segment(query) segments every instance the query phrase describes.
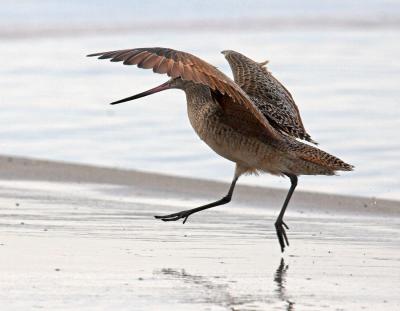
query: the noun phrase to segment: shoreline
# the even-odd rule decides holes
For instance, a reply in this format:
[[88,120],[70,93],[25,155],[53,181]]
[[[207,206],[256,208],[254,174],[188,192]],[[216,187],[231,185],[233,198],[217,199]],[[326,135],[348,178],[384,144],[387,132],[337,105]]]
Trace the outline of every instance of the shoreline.
[[[201,199],[218,197],[224,195],[230,184],[223,182],[168,175],[116,168],[95,166],[12,156],[0,155],[0,163],[1,171],[0,180],[37,181],[42,181],[62,183],[85,183],[133,186],[131,191],[158,197],[180,197]],[[305,211],[319,213],[358,214],[364,216],[373,216],[377,215],[384,216],[397,215],[400,211],[400,202],[393,200],[322,193],[303,191],[296,189],[290,206],[290,210],[301,213]],[[238,184],[232,201],[244,205],[266,208],[273,206],[278,211],[288,190],[273,188]]]

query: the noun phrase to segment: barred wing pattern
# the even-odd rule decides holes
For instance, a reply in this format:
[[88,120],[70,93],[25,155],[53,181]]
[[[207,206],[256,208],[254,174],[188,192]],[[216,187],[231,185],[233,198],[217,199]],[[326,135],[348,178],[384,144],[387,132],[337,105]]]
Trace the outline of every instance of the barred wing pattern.
[[292,96],[288,90],[267,70],[265,66],[267,62],[258,63],[239,53],[234,51],[222,51],[228,61],[233,72],[234,80],[247,94],[253,102],[269,121],[273,127],[282,132],[293,137],[302,139],[317,144],[306,131],[302,122],[299,110],[294,101]]

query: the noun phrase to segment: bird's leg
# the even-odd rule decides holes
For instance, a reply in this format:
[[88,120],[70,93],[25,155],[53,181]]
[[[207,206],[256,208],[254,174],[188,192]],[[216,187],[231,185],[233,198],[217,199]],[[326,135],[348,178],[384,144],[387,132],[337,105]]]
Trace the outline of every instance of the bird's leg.
[[222,198],[221,199],[211,203],[195,208],[178,212],[176,213],[171,214],[162,216],[153,216],[157,219],[160,219],[164,221],[175,221],[183,218],[183,224],[186,222],[189,216],[200,211],[217,206],[225,204],[231,201],[231,199],[235,186],[236,183],[240,175],[236,172],[238,171],[237,169],[229,189],[227,195]]
[[291,186],[285,200],[278,217],[275,223],[275,226],[277,235],[281,249],[282,252],[284,252],[285,244],[289,247],[289,244],[285,229],[289,229],[289,228],[285,223],[283,220],[283,217],[286,210],[288,204],[295,189],[296,188],[298,179],[296,175],[287,174],[287,175],[290,179],[291,183]]

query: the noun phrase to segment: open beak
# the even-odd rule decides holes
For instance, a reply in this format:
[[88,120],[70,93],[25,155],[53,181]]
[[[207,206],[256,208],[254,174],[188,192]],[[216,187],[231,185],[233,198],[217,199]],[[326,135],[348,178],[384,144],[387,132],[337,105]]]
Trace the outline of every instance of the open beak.
[[113,105],[129,101],[133,100],[150,95],[171,88],[170,81],[168,81],[156,87],[146,91],[140,93],[123,99],[111,103],[109,104]]

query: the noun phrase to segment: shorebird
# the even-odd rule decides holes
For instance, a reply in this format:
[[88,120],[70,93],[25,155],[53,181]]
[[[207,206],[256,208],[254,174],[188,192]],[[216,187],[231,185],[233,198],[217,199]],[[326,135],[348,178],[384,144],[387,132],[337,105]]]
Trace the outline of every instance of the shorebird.
[[334,175],[336,171],[351,171],[353,166],[301,140],[316,144],[305,130],[298,109],[290,93],[268,70],[266,66],[267,62],[257,62],[237,52],[229,50],[222,51],[233,72],[234,81],[215,67],[192,54],[167,48],[154,47],[129,49],[89,54],[100,59],[109,59],[113,62],[122,62],[126,65],[136,65],[140,68],[151,69],[156,73],[166,74],[171,78],[166,82],[149,90],[111,103],[112,105],[136,99],[168,89],[179,89],[184,91],[186,95],[188,115],[191,124],[198,136],[216,153],[236,164],[234,175],[227,194],[219,200],[202,206],[171,214],[154,217],[166,221],[176,221],[183,218],[183,224],[194,213],[230,202],[238,179],[242,174],[263,173],[289,177],[291,185],[275,223],[275,229],[282,253],[289,243],[285,229],[289,229],[283,219],[286,209],[297,184],[299,175]]

